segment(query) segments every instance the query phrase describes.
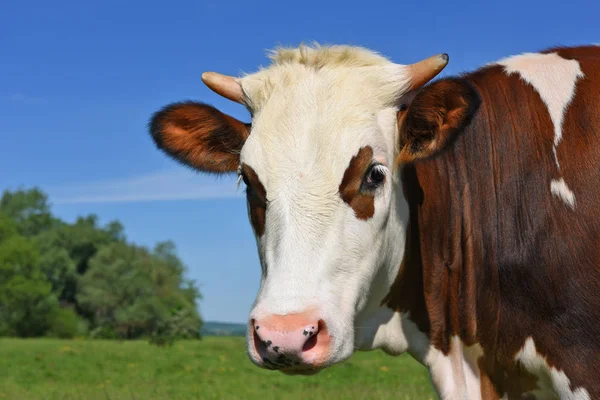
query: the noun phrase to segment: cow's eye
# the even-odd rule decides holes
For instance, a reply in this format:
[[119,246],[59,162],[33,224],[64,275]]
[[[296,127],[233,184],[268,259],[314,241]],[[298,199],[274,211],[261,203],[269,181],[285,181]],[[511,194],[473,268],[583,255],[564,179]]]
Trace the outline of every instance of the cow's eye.
[[360,189],[367,191],[371,191],[376,189],[383,185],[385,181],[387,173],[387,169],[384,165],[377,163],[373,163],[370,167],[366,174]]

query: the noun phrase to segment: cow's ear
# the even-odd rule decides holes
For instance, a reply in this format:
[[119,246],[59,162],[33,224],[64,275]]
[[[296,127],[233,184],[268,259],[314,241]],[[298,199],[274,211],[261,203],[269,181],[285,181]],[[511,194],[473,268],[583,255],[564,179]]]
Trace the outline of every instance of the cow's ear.
[[239,165],[240,152],[250,132],[250,124],[246,124],[224,113],[209,105],[195,102],[183,102],[167,105],[152,116],[149,125],[149,131],[157,147],[178,161],[200,171],[216,173],[235,172]]
[[444,149],[458,132],[466,126],[479,106],[479,98],[474,88],[464,80],[458,79],[444,79],[422,89],[414,97],[407,108],[401,107],[398,116],[401,150],[397,162],[402,164],[428,158]]

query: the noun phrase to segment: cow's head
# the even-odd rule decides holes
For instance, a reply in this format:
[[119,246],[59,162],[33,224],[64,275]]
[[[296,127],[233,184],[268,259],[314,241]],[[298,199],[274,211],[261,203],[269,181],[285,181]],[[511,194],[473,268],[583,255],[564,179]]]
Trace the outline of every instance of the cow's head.
[[376,54],[361,48],[335,46],[277,50],[269,67],[239,79],[206,72],[202,80],[216,93],[246,106],[252,115],[251,123],[244,123],[208,105],[192,102],[170,104],[152,116],[150,131],[157,146],[172,157],[200,171],[216,173],[237,173],[245,183],[249,216],[256,237],[262,268],[261,286],[249,318],[248,351],[253,362],[260,366],[289,372],[312,371],[348,358],[355,350],[391,346],[392,335],[380,330],[391,319],[391,313],[379,310],[381,303],[398,272],[404,250],[404,238],[408,212],[394,163],[399,151],[397,115],[402,108],[402,96],[426,83],[443,69],[449,59],[445,53],[411,65],[395,64]]

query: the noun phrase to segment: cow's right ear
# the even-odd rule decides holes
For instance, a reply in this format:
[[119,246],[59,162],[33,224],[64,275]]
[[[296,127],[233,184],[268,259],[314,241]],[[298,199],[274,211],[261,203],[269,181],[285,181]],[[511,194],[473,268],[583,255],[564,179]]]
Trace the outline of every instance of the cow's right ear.
[[461,129],[467,125],[478,108],[480,103],[479,97],[475,89],[467,81],[460,79],[445,79],[434,83],[420,90],[414,97],[407,108],[402,106],[398,115],[401,151],[396,163],[404,164],[428,158],[443,150]]
[[219,173],[234,172],[238,169],[241,149],[250,133],[250,124],[246,124],[222,112],[210,105],[191,101],[167,105],[152,116],[149,125],[149,131],[157,147],[176,160],[195,169],[205,172]]

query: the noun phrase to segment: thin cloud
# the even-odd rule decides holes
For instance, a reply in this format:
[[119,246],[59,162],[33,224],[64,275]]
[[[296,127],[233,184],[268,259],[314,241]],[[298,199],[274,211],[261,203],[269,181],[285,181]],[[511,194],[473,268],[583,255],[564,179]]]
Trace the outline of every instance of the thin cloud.
[[200,175],[190,171],[182,169],[178,170],[161,171],[146,175],[87,183],[79,183],[47,188],[52,203],[58,204],[113,203],[125,203],[159,201],[195,200],[239,197],[243,195],[243,188],[237,189],[235,177],[229,178],[219,178],[211,176]]

